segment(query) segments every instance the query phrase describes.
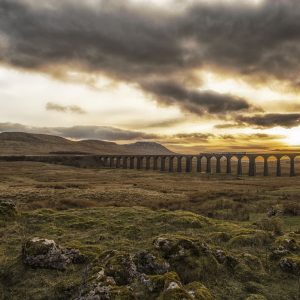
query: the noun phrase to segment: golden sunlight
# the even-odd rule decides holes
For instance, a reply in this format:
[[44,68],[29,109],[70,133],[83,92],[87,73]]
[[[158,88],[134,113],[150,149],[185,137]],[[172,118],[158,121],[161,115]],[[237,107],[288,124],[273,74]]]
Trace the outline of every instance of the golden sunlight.
[[286,134],[287,138],[286,137],[285,142],[290,146],[300,146],[300,127],[296,127],[298,128],[293,128],[289,130]]

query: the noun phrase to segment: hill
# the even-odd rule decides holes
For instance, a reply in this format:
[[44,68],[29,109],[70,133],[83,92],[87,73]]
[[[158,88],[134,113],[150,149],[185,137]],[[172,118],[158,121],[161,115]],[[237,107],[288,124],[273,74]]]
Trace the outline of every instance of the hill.
[[138,142],[131,144],[120,145],[116,143],[97,140],[89,140],[73,141],[62,137],[42,134],[35,134],[19,132],[2,132],[0,135],[0,155],[35,155],[58,154],[138,154],[158,155],[160,154],[165,155],[174,153],[158,143],[152,142]]

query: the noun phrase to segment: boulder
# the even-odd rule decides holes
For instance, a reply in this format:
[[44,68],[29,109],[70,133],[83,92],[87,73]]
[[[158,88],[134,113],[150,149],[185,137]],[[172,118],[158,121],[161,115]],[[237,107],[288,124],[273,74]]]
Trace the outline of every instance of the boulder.
[[198,256],[202,253],[210,252],[208,246],[204,243],[200,243],[196,241],[178,236],[171,236],[167,237],[160,237],[156,238],[153,242],[155,248],[163,253],[164,258],[171,258],[173,259],[185,257],[193,255]]
[[132,292],[129,287],[123,286],[117,286],[114,278],[105,275],[105,270],[103,269],[98,272],[94,281],[90,284],[86,290],[81,291],[81,295],[75,300],[108,300],[119,299],[130,300],[135,298]]
[[170,267],[169,263],[162,259],[158,258],[151,253],[146,251],[140,251],[134,255],[133,260],[137,268],[137,271],[148,275],[157,275],[167,273],[170,268]]
[[300,276],[300,258],[298,257],[291,256],[289,257],[285,257],[280,260],[279,265],[281,269],[285,272],[298,276]]
[[288,250],[293,251],[297,251],[299,248],[297,243],[295,239],[294,238],[286,237],[282,239],[279,242],[281,247],[282,247]]
[[285,248],[281,246],[280,246],[277,248],[273,249],[269,256],[270,259],[273,260],[277,260],[289,254],[291,252]]
[[139,275],[139,273],[131,255],[127,253],[118,253],[118,252],[113,255],[109,257],[105,263],[104,269],[107,276],[109,276],[113,277],[117,284],[118,285],[126,285],[132,283]]
[[200,241],[195,239],[183,238],[185,237],[174,235],[164,236],[156,238],[153,242],[155,248],[161,252],[163,257],[170,263],[172,270],[176,271],[184,282],[202,281],[204,278],[215,277],[219,270],[219,265],[211,250],[206,243]]
[[200,300],[211,300],[215,299],[211,293],[210,290],[205,287],[202,283],[198,282],[194,282],[189,284],[184,288],[188,291],[188,292],[190,296],[192,296],[193,299]]
[[22,247],[22,257],[24,264],[37,268],[47,268],[61,270],[65,270],[67,265],[71,263],[83,263],[84,259],[83,255],[81,255],[79,250],[75,249],[67,248],[63,248],[58,245],[52,240],[35,237],[25,242]]
[[176,283],[176,285],[180,286],[182,285],[178,276],[177,273],[173,272],[169,272],[162,275],[150,275],[150,276],[143,274],[140,278],[140,283],[143,289],[149,294],[149,293],[153,295],[153,294],[158,296],[161,292],[163,292],[166,286],[169,286],[170,283]]

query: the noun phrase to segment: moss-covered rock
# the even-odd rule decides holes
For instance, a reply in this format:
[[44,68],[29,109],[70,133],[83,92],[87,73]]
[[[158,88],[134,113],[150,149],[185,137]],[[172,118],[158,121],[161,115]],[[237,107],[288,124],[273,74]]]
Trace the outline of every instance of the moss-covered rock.
[[71,263],[82,263],[85,259],[83,255],[81,255],[79,250],[67,248],[63,248],[58,245],[52,240],[44,239],[36,237],[26,241],[22,247],[22,257],[24,264],[28,265],[32,267],[41,268],[48,268],[60,270],[65,270],[67,265]]
[[175,283],[170,283],[170,284],[162,294],[159,298],[159,300],[190,300],[195,299],[185,289],[179,286]]
[[182,285],[180,281],[179,276],[174,272],[169,272],[162,275],[153,275],[149,276],[145,275],[142,275],[139,281],[140,285],[141,286],[137,288],[139,289],[143,289],[144,290],[146,294],[150,294],[158,297],[164,290],[166,286],[168,286],[171,282],[175,282],[178,286]]
[[299,250],[299,246],[296,240],[287,235],[288,236],[283,236],[276,239],[275,244],[276,245],[290,251],[295,251]]
[[[92,300],[96,299],[111,300],[132,300],[136,298],[130,286],[122,285],[118,285],[113,277],[107,276],[104,268],[100,268],[101,269],[94,275],[89,278],[85,286],[80,288],[80,296],[75,300]],[[99,269],[99,268],[95,266],[94,269]]]
[[186,257],[192,255],[199,255],[199,254],[201,250],[205,251],[206,245],[202,244],[202,246],[198,241],[184,237],[180,236],[172,235],[168,235],[170,236],[162,236],[157,238],[153,241],[154,247],[158,250],[160,250],[165,258],[177,258]]
[[279,265],[281,269],[285,272],[298,276],[300,276],[300,257],[298,256],[288,256],[290,257],[285,257],[280,260]]
[[206,288],[202,283],[198,282],[194,282],[189,284],[185,287],[188,292],[193,298],[193,299],[200,300],[213,300],[214,298],[209,289]]
[[219,265],[210,248],[207,244],[199,240],[188,239],[181,236],[173,236],[162,236],[154,240],[154,244],[155,248],[161,251],[163,256],[167,259],[171,266],[171,268],[177,272],[185,284],[193,281],[197,281],[205,279],[211,276],[215,276],[219,270]]
[[114,279],[118,285],[126,285],[132,283],[138,275],[137,267],[136,266],[131,255],[127,253],[117,253],[119,252],[115,253],[110,257],[109,257],[105,263],[105,274],[114,278]]
[[136,266],[138,272],[143,273],[149,275],[154,275],[163,274],[167,272],[170,268],[170,266],[168,262],[167,262],[163,259],[153,255],[152,253],[145,251],[140,251],[134,255],[133,260]]
[[289,254],[291,252],[285,248],[280,246],[280,247],[273,249],[272,250],[269,256],[270,260],[276,260],[280,259],[285,256]]

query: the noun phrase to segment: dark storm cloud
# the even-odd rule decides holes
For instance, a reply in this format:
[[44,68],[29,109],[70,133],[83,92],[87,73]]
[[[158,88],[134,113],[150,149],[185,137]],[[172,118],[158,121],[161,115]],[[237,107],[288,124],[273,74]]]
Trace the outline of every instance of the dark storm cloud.
[[216,114],[225,114],[228,112],[235,112],[245,110],[249,110],[253,108],[247,101],[241,98],[231,95],[227,95],[221,94],[211,91],[202,91],[190,90],[175,82],[166,81],[168,82],[156,82],[148,84],[142,85],[146,90],[152,93],[157,95],[161,101],[170,104],[176,103],[182,108],[187,111],[195,113],[200,115],[205,113]]
[[53,111],[66,113],[71,112],[69,113],[81,114],[85,114],[86,112],[80,107],[76,105],[70,105],[66,106],[51,102],[48,102],[46,105],[46,110],[49,111]]
[[[208,65],[226,72],[230,71],[243,76],[249,76],[258,80],[273,77],[287,82],[298,89],[300,85],[299,69],[300,39],[300,2],[296,0],[265,0],[259,5],[247,5],[237,1],[233,4],[213,2],[203,3],[195,1],[179,11],[154,8],[147,4],[137,4],[131,1],[101,0],[89,2],[70,0],[37,1],[27,0],[0,0],[0,62],[35,71],[48,72],[57,77],[67,78],[66,70],[76,69],[104,74],[113,78],[134,83],[145,91],[153,94],[159,102],[180,105],[183,109],[196,113],[206,112],[216,114],[252,108],[245,100],[232,96],[198,91],[199,82],[193,82],[193,71]],[[165,77],[173,79],[166,85],[165,81]],[[176,89],[169,87],[176,82]]]
[[62,136],[67,138],[78,139],[92,139],[113,141],[130,140],[141,140],[154,139],[159,137],[153,134],[147,134],[142,132],[125,130],[120,129],[111,127],[95,126],[84,126],[62,127],[35,127],[27,126],[22,124],[6,123],[0,123],[0,132],[17,132],[38,133]]
[[249,125],[261,128],[269,128],[278,126],[287,128],[299,126],[300,124],[300,115],[299,113],[296,113],[292,114],[259,114],[252,116],[238,116],[237,121],[243,125]]

